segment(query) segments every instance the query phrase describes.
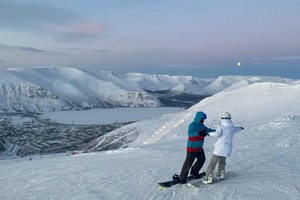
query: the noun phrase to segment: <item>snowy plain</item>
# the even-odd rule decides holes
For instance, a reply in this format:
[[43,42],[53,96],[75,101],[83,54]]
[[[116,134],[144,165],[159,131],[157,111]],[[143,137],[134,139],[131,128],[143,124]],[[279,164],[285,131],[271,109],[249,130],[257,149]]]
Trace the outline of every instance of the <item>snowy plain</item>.
[[[139,133],[138,138],[126,148],[101,152],[81,154],[72,156],[61,154],[33,157],[32,162],[27,158],[0,161],[0,199],[6,200],[15,199],[66,199],[70,200],[92,199],[107,200],[122,199],[126,200],[209,199],[262,199],[285,199],[296,200],[300,199],[300,159],[299,155],[300,147],[300,86],[298,82],[291,84],[264,82],[253,84],[222,92],[205,99],[187,110],[155,117],[130,124],[110,133],[116,135],[123,131],[129,130],[135,127]],[[245,130],[235,136],[232,156],[227,159],[226,170],[236,171],[237,176],[229,180],[199,188],[195,188],[189,185],[177,185],[171,188],[162,190],[156,183],[169,180],[174,173],[179,173],[185,158],[186,150],[186,132],[188,125],[193,119],[196,112],[202,110],[209,116],[205,122],[208,127],[216,127],[219,123],[222,110],[232,113],[234,124],[245,127]],[[215,138],[206,137],[204,147],[206,154],[206,162],[201,171],[205,171],[211,157]]]

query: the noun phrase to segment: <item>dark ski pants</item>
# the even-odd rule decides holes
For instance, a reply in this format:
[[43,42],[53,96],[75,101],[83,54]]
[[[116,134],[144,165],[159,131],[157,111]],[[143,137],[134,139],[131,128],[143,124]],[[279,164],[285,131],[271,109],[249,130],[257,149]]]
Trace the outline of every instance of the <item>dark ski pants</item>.
[[[205,159],[205,154],[203,149],[199,152],[187,152],[186,160],[185,161],[182,168],[180,175],[180,180],[184,182],[185,180],[186,182],[187,178],[190,168],[191,170],[191,174],[198,174],[200,170],[204,164],[206,157]],[[197,160],[193,166],[193,164],[196,158],[197,158]],[[191,168],[192,166],[192,170]]]

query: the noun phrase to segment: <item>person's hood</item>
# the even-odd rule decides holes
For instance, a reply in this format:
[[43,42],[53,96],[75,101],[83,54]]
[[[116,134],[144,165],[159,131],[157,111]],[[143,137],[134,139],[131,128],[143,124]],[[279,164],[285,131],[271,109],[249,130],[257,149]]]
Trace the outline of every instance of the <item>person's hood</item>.
[[205,119],[206,118],[206,114],[205,113],[200,111],[201,112],[197,112],[194,119],[194,122],[198,122],[198,123],[202,120],[200,119]]

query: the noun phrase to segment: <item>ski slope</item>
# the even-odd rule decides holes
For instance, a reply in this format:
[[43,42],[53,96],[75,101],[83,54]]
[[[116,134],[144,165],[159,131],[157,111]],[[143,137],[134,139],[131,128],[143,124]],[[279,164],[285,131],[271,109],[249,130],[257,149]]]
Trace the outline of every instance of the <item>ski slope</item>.
[[[221,92],[200,102],[189,109],[179,113],[169,114],[141,121],[121,128],[110,133],[116,136],[122,132],[135,128],[138,133],[137,139],[126,148],[110,151],[73,155],[58,154],[39,157],[33,157],[32,162],[27,158],[0,161],[0,200],[17,199],[66,199],[70,200],[93,199],[110,200],[114,199],[131,200],[162,200],[227,199],[247,200],[252,199],[271,200],[275,199],[296,200],[300,199],[300,159],[299,155],[300,147],[300,83],[287,84],[275,83],[257,83],[233,90]],[[208,118],[205,123],[209,127],[216,127],[220,122],[219,118],[222,111],[228,111],[232,113],[234,124],[242,126],[246,129],[235,136],[232,156],[227,159],[226,169],[234,171],[238,175],[234,178],[198,189],[188,185],[177,185],[171,188],[162,190],[158,187],[157,182],[169,180],[174,173],[179,173],[185,158],[186,140],[186,130],[195,113],[200,110],[207,112]],[[202,171],[206,169],[212,154],[215,138],[206,137],[204,147],[207,159]]]

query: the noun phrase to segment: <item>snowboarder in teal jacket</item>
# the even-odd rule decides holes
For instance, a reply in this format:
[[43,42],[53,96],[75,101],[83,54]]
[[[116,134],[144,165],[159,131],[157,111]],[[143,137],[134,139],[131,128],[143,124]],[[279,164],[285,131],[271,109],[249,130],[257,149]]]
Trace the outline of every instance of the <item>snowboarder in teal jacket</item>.
[[[187,155],[181,171],[180,175],[181,176],[173,177],[174,181],[176,181],[183,184],[186,183],[187,177],[190,170],[191,169],[190,175],[194,176],[199,179],[199,172],[203,165],[205,161],[205,154],[203,148],[204,141],[204,137],[210,132],[214,132],[216,130],[208,128],[203,124],[205,119],[207,118],[205,113],[203,112],[197,112],[193,122],[189,125],[188,132],[187,151]],[[193,164],[196,158],[197,158],[197,160],[193,166]]]

